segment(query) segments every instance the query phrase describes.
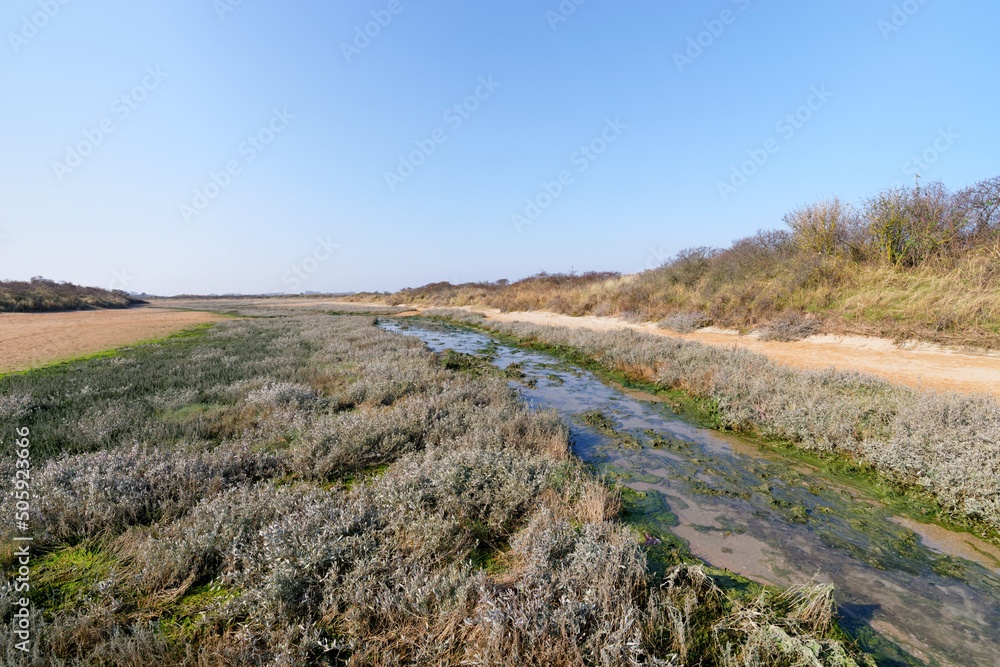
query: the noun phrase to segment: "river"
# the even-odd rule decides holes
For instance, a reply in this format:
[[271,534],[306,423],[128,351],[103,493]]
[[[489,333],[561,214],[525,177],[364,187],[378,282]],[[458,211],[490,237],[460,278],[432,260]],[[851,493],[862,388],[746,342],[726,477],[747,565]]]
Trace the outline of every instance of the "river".
[[555,356],[501,343],[478,331],[423,320],[379,320],[386,330],[418,337],[437,353],[446,349],[484,356],[497,367],[519,369],[525,377],[512,381],[526,401],[539,409],[556,409],[568,426],[574,454],[636,492],[627,496],[634,508],[625,518],[634,521],[649,543],[680,543],[707,564],[759,582],[784,587],[812,582],[834,584],[841,625],[884,665],[941,665],[994,667],[1000,664],[1000,550],[975,538],[936,526],[924,526],[894,515],[863,490],[772,449],[685,422],[663,399],[606,381]]

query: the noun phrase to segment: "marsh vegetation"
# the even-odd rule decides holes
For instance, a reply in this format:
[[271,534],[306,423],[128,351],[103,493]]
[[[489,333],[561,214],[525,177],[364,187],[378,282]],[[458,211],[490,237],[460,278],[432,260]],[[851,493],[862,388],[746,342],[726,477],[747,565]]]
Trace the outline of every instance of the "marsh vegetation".
[[[342,316],[242,307],[246,319],[230,320],[170,340],[121,350],[117,354],[0,378],[0,432],[9,438],[15,427],[30,427],[34,443],[32,611],[33,653],[27,661],[12,647],[12,589],[0,589],[1,643],[5,664],[66,665],[462,664],[507,665],[849,665],[857,663],[833,619],[834,604],[827,586],[780,591],[758,587],[732,589],[682,553],[663,572],[649,569],[643,536],[617,518],[621,498],[568,452],[566,427],[554,413],[531,411],[500,375],[454,369],[415,339],[380,331],[371,316]],[[2,559],[9,570],[13,559],[8,521],[3,522]],[[9,479],[15,462],[7,457],[0,463]],[[4,516],[11,514],[12,499],[4,497]]]
[[705,418],[714,427],[852,461],[896,485],[898,491],[919,498],[923,493],[933,498],[945,519],[966,525],[997,543],[1000,539],[1000,406],[993,396],[923,392],[860,373],[834,370],[808,371],[782,366],[757,353],[742,349],[727,349],[630,330],[604,332],[513,322],[488,321],[479,314],[453,310],[431,311],[426,314],[465,322],[528,345],[549,349],[661,389],[678,390],[698,401]]
[[[768,445],[720,433],[709,402],[597,364],[566,345],[551,345],[427,321],[411,319],[382,326],[417,336],[435,350],[488,355],[497,369],[517,363],[525,376],[519,383],[522,396],[540,409],[557,409],[570,429],[574,452],[603,475],[624,485],[625,520],[642,535],[649,567],[657,572],[687,550],[704,561],[758,581],[789,587],[810,583],[813,577],[834,586],[844,624],[881,665],[994,664],[1000,657],[1000,549],[959,530],[913,522],[948,522],[930,495],[889,481],[854,459],[785,442]],[[960,545],[972,542],[976,547],[952,550],[942,539]],[[939,536],[925,544],[926,527],[933,527]]]

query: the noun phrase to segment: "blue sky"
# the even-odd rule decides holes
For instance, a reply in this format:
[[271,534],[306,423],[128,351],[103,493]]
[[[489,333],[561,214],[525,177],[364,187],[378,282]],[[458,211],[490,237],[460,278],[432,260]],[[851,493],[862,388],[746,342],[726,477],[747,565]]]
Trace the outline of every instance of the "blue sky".
[[313,0],[182,0],[160,1],[6,0],[0,13],[0,279],[36,276],[155,294],[389,290],[431,282],[512,279],[541,271],[640,270],[693,245],[725,245],[760,228],[777,228],[788,209],[833,194],[856,202],[896,182],[913,182],[913,171],[956,188],[999,174],[1000,4],[983,0],[847,0],[836,3],[735,0],[696,3],[592,0],[368,0],[348,3]]

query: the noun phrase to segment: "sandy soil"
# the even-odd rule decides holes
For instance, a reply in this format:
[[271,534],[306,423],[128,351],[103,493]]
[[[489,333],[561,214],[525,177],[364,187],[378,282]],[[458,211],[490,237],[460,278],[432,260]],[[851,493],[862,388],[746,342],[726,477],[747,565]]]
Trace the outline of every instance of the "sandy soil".
[[220,316],[203,312],[190,312],[141,307],[122,310],[104,310],[49,313],[0,313],[0,373],[22,370],[166,336],[197,324],[218,321]]
[[923,543],[934,550],[953,556],[979,563],[989,570],[1000,574],[1000,548],[970,534],[950,530],[937,525],[920,523],[904,517],[892,517],[893,521],[919,534]]
[[955,349],[929,343],[912,342],[900,345],[886,339],[856,336],[817,335],[800,341],[787,343],[761,340],[734,332],[711,327],[689,334],[681,335],[659,329],[652,323],[633,323],[614,317],[575,317],[542,311],[522,312],[501,312],[496,309],[478,308],[463,308],[485,313],[488,319],[500,321],[514,321],[606,331],[632,329],[720,346],[746,348],[766,355],[777,362],[801,369],[819,369],[831,367],[867,372],[895,382],[922,389],[967,392],[982,392],[1000,396],[1000,352]]

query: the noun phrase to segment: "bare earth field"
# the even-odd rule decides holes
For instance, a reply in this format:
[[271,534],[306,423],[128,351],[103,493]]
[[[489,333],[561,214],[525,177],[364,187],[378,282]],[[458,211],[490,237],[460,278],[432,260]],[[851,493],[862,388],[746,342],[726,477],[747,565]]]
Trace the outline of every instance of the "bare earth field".
[[190,312],[141,307],[122,310],[105,310],[40,313],[0,313],[0,373],[17,371],[100,352],[118,347],[167,336],[194,325],[218,321],[222,316],[204,312]]

